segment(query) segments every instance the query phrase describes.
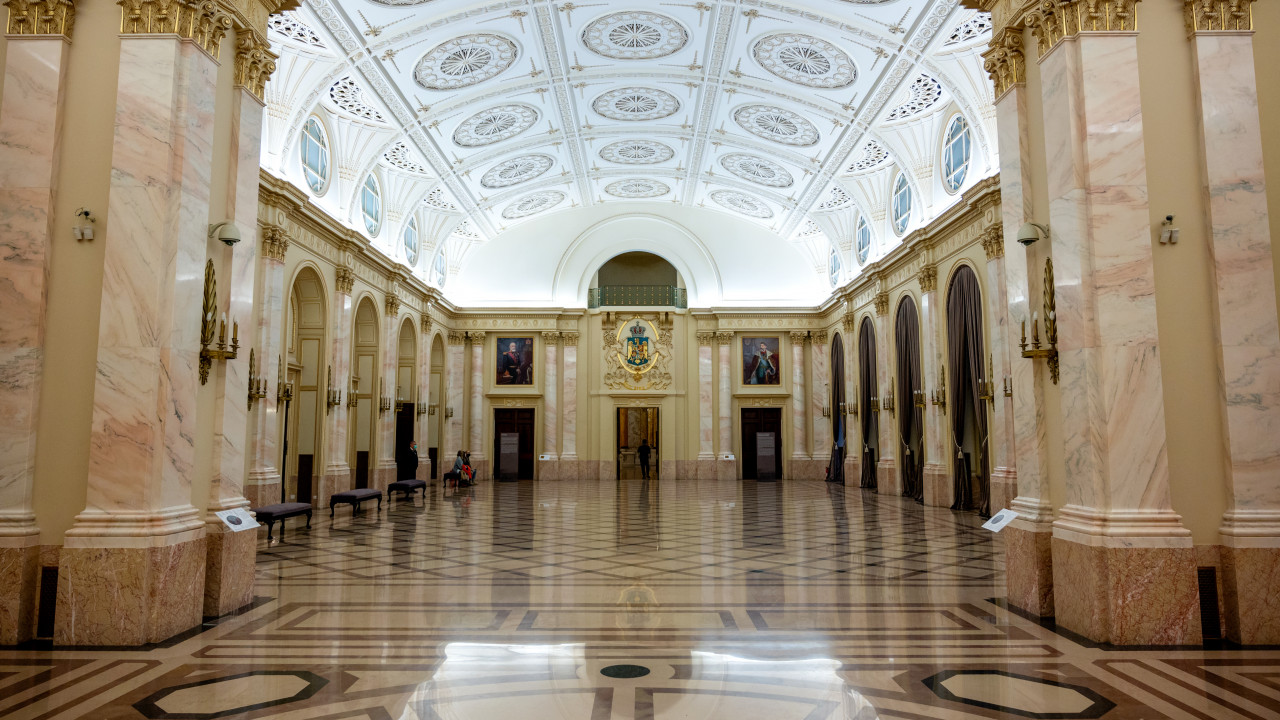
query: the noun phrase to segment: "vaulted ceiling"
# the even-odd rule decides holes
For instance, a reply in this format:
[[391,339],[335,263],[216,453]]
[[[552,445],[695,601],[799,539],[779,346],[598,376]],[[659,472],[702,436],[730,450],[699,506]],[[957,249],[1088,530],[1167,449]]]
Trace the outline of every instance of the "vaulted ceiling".
[[[578,208],[617,206],[619,213],[667,202],[746,219],[800,250],[823,276],[832,246],[841,254],[847,280],[860,264],[852,249],[859,219],[866,219],[875,239],[870,261],[956,201],[964,187],[995,172],[994,113],[980,54],[989,38],[988,18],[949,0],[737,0],[567,2],[558,0],[304,0],[302,8],[271,18],[271,38],[279,66],[268,85],[263,167],[309,190],[298,161],[301,129],[312,115],[321,122],[331,157],[331,178],[314,199],[320,207],[362,233],[360,189],[371,172],[378,181],[384,217],[373,244],[430,278],[433,258],[443,249],[454,272],[473,248],[529,221]],[[940,180],[945,127],[958,113],[972,131],[972,158],[964,183],[955,191]],[[902,233],[888,219],[893,186],[900,173],[913,189],[913,215]],[[417,258],[405,257],[401,227],[414,216],[423,244]]]

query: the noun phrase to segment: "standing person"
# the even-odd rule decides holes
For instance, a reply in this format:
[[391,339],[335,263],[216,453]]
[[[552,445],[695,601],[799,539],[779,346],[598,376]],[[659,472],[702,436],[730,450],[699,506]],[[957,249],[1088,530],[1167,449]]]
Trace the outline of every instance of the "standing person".
[[641,465],[642,479],[649,480],[649,474],[651,447],[648,443],[647,439],[643,439],[641,444],[637,450],[637,456]]
[[402,451],[397,461],[399,479],[412,479],[416,478],[416,474],[419,463],[419,459],[416,441],[411,441],[407,448]]

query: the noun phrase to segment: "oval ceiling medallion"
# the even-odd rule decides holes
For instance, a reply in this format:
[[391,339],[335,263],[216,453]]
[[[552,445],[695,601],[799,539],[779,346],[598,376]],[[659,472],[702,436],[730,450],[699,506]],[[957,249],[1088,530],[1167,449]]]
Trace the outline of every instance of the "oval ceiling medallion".
[[732,153],[721,158],[720,163],[725,169],[737,176],[751,182],[772,187],[790,187],[794,182],[794,178],[786,169],[777,163],[763,158],[742,153]]
[[492,144],[511,138],[528,129],[537,121],[539,116],[537,110],[530,106],[522,104],[510,104],[494,107],[476,114],[464,121],[454,132],[453,139],[456,144],[463,147],[474,147]]
[[828,89],[842,88],[851,85],[857,79],[857,71],[851,58],[844,52],[830,43],[813,36],[795,33],[777,33],[767,36],[756,43],[753,52],[756,59],[766,70],[788,81],[809,87]]
[[612,143],[601,149],[600,157],[606,161],[618,164],[635,165],[656,164],[669,160],[674,156],[675,152],[672,148],[660,142],[641,140],[629,140]]
[[559,191],[543,191],[530,194],[508,205],[502,212],[502,217],[509,219],[517,219],[533,215],[556,206],[566,199],[566,195]]
[[763,202],[749,195],[740,192],[728,190],[718,190],[709,194],[712,200],[723,207],[753,218],[766,219],[773,217],[773,210]]
[[584,29],[581,36],[583,43],[596,54],[613,59],[650,59],[668,56],[680,50],[688,42],[688,33],[680,23],[670,17],[645,11],[630,11],[610,14],[595,20]]
[[486,33],[477,33],[456,38],[441,44],[430,51],[419,60],[414,71],[414,81],[424,88],[432,90],[453,90],[474,85],[493,78],[511,66],[516,59],[518,52],[514,42],[502,36]]
[[651,198],[660,197],[670,192],[670,187],[659,181],[640,178],[633,178],[615,181],[605,187],[605,192],[613,196],[621,198]]
[[671,94],[655,88],[628,87],[612,90],[594,99],[592,106],[595,111],[606,118],[623,121],[638,121],[659,119],[671,116],[680,109],[680,102]]
[[551,168],[554,163],[553,157],[542,154],[531,154],[507,160],[495,166],[485,173],[481,180],[481,186],[493,189],[507,187],[531,180],[541,175]]
[[795,146],[809,146],[817,143],[820,137],[817,128],[810,122],[796,113],[778,107],[765,105],[746,105],[735,111],[734,120],[743,128],[754,135],[783,144]]

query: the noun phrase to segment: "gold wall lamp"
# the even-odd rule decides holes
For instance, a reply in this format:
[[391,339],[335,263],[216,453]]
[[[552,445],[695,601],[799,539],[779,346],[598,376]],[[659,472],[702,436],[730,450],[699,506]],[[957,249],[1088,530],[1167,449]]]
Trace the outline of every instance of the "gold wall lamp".
[[938,388],[933,391],[931,400],[933,405],[938,406],[945,413],[947,405],[946,394],[945,368],[939,368],[939,383]]
[[393,404],[393,401],[391,397],[385,393],[384,386],[384,381],[380,377],[379,382],[379,414],[382,414],[391,409]]
[[346,406],[349,408],[357,407],[359,402],[358,394],[359,382],[359,378],[353,375],[349,381],[349,387],[347,393],[347,399]]
[[331,366],[328,367],[326,400],[327,408],[327,412],[333,408],[342,404],[342,391],[334,387],[333,382],[333,371]]
[[[225,361],[237,358],[238,344],[238,322],[233,322],[232,340],[229,346],[226,341],[226,325],[227,319],[224,312],[220,322],[216,319],[217,305],[216,278],[213,263],[211,259],[206,263],[204,283],[204,296],[201,321],[201,349],[199,355],[199,375],[202,386],[207,383],[209,372],[215,360]],[[218,339],[215,347],[211,347],[214,343],[215,330]]]
[[421,416],[428,413],[429,408],[428,403],[422,400],[423,394],[420,386],[416,388],[418,401],[416,403],[416,415]]
[[247,409],[252,410],[254,404],[256,400],[265,398],[267,395],[267,380],[257,374],[258,370],[257,363],[254,350],[251,348],[249,360],[249,371],[248,390]]
[[292,383],[286,382],[285,377],[284,365],[282,356],[278,356],[278,378],[276,394],[276,401],[278,405],[283,401],[287,402],[293,400],[293,387]]
[[887,395],[882,402],[882,409],[889,411],[896,416],[896,410],[893,383],[893,378],[891,377]]
[[927,404],[926,392],[922,389],[913,391],[913,406],[921,408],[925,408]]
[[987,372],[985,380],[981,378],[978,379],[979,395],[979,399],[987,400],[990,406],[994,409],[995,399],[994,382],[990,379],[993,375],[993,364],[991,355],[989,355]]
[[1025,319],[1021,322],[1022,334],[1020,344],[1022,357],[1032,359],[1045,359],[1049,367],[1052,381],[1056,386],[1059,381],[1059,358],[1057,346],[1056,307],[1056,298],[1052,258],[1046,259],[1043,288],[1043,310],[1045,314],[1045,343],[1042,348],[1039,333],[1039,320],[1038,313],[1033,313],[1031,350],[1027,348],[1026,325]]

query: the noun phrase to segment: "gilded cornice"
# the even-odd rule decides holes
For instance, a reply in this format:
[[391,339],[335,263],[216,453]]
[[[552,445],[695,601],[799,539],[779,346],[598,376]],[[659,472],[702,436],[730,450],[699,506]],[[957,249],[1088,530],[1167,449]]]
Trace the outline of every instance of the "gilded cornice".
[[263,101],[265,85],[276,68],[276,60],[278,56],[270,52],[268,43],[256,30],[246,29],[237,33],[234,65],[234,81],[236,86],[242,87],[260,101]]
[[981,239],[981,243],[988,260],[992,260],[998,258],[1003,257],[1004,253],[1003,234],[1002,228],[998,225],[992,225],[982,232]]
[[1184,0],[1184,15],[1188,34],[1193,35],[1198,32],[1243,32],[1252,31],[1252,5],[1254,0]]
[[335,276],[336,288],[339,293],[347,295],[351,294],[353,289],[356,276],[352,268],[347,266],[338,266],[335,271]]
[[917,277],[920,288],[923,293],[927,293],[936,291],[937,283],[937,269],[936,265],[930,264],[920,268]]
[[191,40],[213,58],[218,60],[221,43],[227,32],[233,28],[232,17],[217,3],[210,0],[117,0],[122,10],[121,34],[175,34],[182,38]]
[[984,59],[984,68],[989,75],[994,87],[994,97],[997,101],[1014,86],[1025,83],[1025,60],[1022,28],[1019,24],[996,30],[989,44],[989,49],[982,54]]
[[1024,20],[1037,40],[1039,58],[1043,57],[1064,39],[1088,32],[1131,32],[1136,30],[1137,0],[1044,0],[1025,13]]
[[285,229],[279,226],[269,224],[264,226],[263,231],[262,253],[263,257],[280,263],[284,262],[291,241]]
[[7,33],[11,35],[59,35],[70,39],[75,19],[75,7],[71,0],[4,0],[3,4],[9,9]]

